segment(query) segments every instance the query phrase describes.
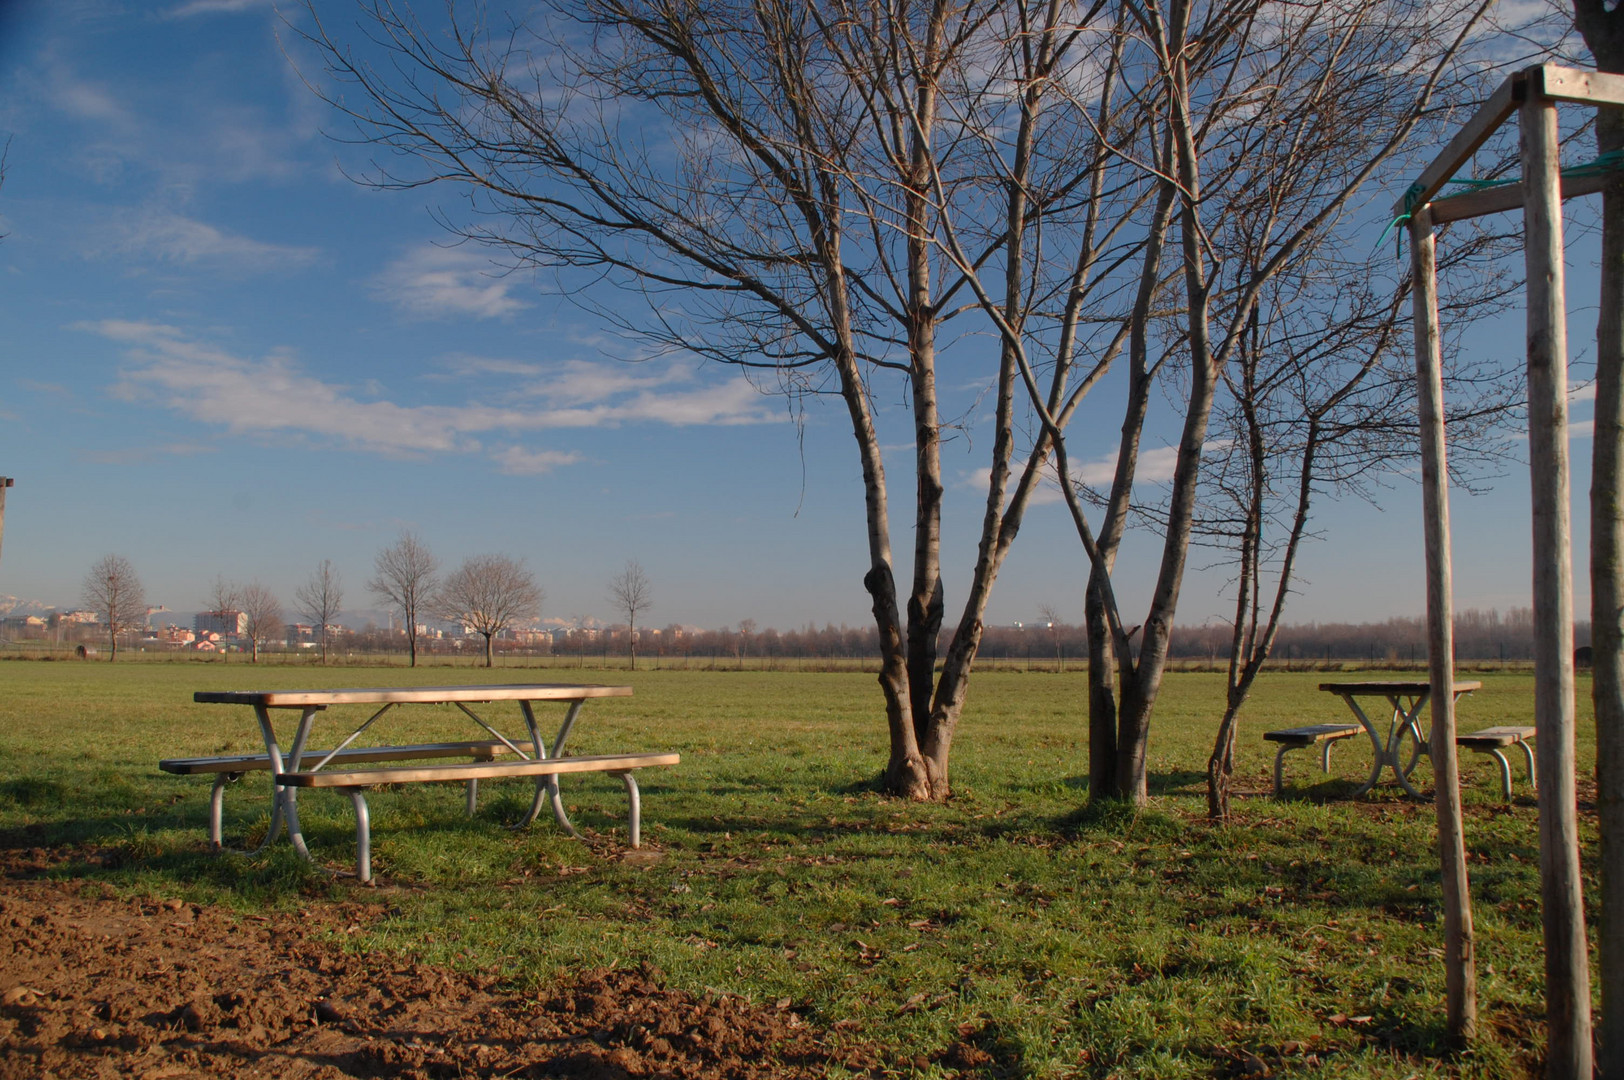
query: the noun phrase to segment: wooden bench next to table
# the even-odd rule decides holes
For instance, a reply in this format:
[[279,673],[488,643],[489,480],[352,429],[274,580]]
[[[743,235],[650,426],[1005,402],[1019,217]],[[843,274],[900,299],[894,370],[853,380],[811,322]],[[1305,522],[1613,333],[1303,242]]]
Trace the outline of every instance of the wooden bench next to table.
[[1521,748],[1524,756],[1530,785],[1537,787],[1534,753],[1529,743],[1536,735],[1536,728],[1531,726],[1502,726],[1456,735],[1457,746],[1493,756],[1499,764],[1503,795],[1508,802],[1511,798],[1511,769],[1503,751],[1505,747],[1514,744]]
[[[269,771],[272,766],[268,754],[242,755],[161,760],[159,764],[160,770],[177,775],[215,775],[210,797],[209,835],[211,849],[218,850],[222,847],[222,810],[224,786],[247,773]],[[472,741],[346,749],[333,754],[332,763],[349,763],[460,757],[470,757],[476,762],[488,762],[498,755],[510,753],[509,745],[497,740]],[[477,797],[477,779],[468,777],[468,813],[474,813]],[[328,751],[305,751],[303,760],[319,761],[328,756]],[[517,740],[514,744],[521,752],[534,752],[534,744],[527,740]]]
[[1328,723],[1266,732],[1263,739],[1283,744],[1276,756],[1274,768],[1274,795],[1279,797],[1283,784],[1282,769],[1284,755],[1292,750],[1310,747],[1317,744],[1321,746],[1322,771],[1329,773],[1329,760],[1331,748],[1334,742],[1360,734],[1363,730],[1359,724]]
[[679,764],[681,756],[676,753],[641,753],[495,762],[477,762],[441,765],[278,773],[275,782],[290,788],[334,788],[350,796],[355,808],[357,828],[357,876],[362,883],[371,881],[369,816],[363,789],[388,784],[427,782],[466,781],[471,784],[480,779],[511,777],[543,777],[569,773],[602,772],[623,779],[630,803],[629,836],[632,848],[640,847],[640,793],[631,771],[639,768]]

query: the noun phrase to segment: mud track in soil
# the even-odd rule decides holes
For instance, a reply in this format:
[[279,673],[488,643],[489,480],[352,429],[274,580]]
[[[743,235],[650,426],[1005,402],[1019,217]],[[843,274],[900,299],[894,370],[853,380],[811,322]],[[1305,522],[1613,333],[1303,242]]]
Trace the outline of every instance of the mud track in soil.
[[[246,916],[180,902],[119,898],[107,884],[40,878],[61,852],[0,851],[0,1078],[130,1077],[157,1080],[215,1076],[299,1078],[395,1077],[728,1078],[767,1080],[825,1076],[836,1064],[858,1072],[889,1072],[871,1049],[831,1039],[790,1010],[750,1004],[735,996],[703,996],[664,988],[654,969],[584,971],[571,984],[521,995],[502,991],[494,980],[389,955],[346,953],[331,937],[382,913],[380,903],[321,904],[300,915]],[[974,1052],[957,1045],[936,1060]]]

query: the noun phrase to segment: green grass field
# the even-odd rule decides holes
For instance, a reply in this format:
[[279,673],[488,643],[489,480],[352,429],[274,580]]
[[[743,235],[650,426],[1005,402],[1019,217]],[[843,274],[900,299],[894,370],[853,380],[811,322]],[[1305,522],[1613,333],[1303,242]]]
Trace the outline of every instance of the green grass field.
[[[1464,755],[1469,858],[1478,938],[1481,1041],[1466,1055],[1444,1052],[1442,944],[1432,810],[1386,785],[1366,800],[1347,797],[1369,768],[1368,743],[1341,743],[1326,780],[1309,750],[1288,756],[1292,798],[1269,799],[1271,756],[1260,736],[1270,727],[1344,719],[1342,703],[1314,690],[1323,673],[1267,675],[1242,722],[1236,821],[1220,829],[1204,821],[1204,764],[1222,703],[1222,676],[1182,672],[1167,677],[1151,744],[1152,807],[1138,814],[1086,807],[1086,731],[1081,673],[980,673],[954,748],[954,799],[946,805],[910,805],[874,793],[886,749],[879,694],[871,675],[753,671],[531,672],[508,666],[499,679],[632,682],[634,698],[588,704],[571,745],[575,753],[677,749],[682,766],[643,773],[645,846],[660,857],[634,863],[613,857],[625,837],[621,785],[610,777],[565,778],[566,801],[593,844],[567,839],[545,818],[521,834],[501,827],[529,804],[524,784],[487,785],[478,817],[465,818],[457,785],[415,785],[370,796],[380,916],[342,939],[345,949],[405,951],[430,961],[503,973],[519,989],[589,965],[655,963],[674,986],[790,1002],[825,1029],[884,1048],[900,1075],[940,1075],[924,1057],[962,1035],[994,1054],[1004,1076],[1232,1076],[1264,1060],[1279,1076],[1516,1077],[1537,1070],[1543,1042],[1536,811],[1525,782],[1506,808],[1489,758]],[[0,835],[8,848],[73,847],[64,874],[251,911],[298,909],[361,893],[355,883],[299,861],[284,842],[257,859],[205,853],[208,780],[159,774],[157,758],[263,749],[248,709],[191,704],[192,690],[487,681],[481,669],[254,668],[245,663],[88,663],[0,662]],[[319,791],[300,799],[307,838],[323,867],[351,866],[354,828],[347,799]],[[1531,721],[1532,678],[1492,672],[1458,710],[1463,729]],[[423,709],[392,714],[374,730],[383,742],[479,737],[460,713]],[[269,822],[265,781],[251,775],[226,794],[227,843],[258,842]],[[1595,762],[1585,683],[1581,683],[1581,791]],[[1587,861],[1595,850],[1594,816],[1581,823]],[[333,738],[344,718],[336,714],[317,726]]]

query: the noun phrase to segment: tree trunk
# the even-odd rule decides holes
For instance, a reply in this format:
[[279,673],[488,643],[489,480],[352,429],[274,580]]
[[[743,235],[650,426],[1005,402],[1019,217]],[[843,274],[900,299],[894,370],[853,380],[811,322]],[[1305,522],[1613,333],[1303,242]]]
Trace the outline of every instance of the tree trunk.
[[483,633],[484,638],[485,654],[485,665],[488,669],[493,667],[493,633]]
[[1207,766],[1209,819],[1217,822],[1228,821],[1234,750],[1239,711],[1245,699],[1232,693],[1223,716]]
[[[1624,1080],[1624,187],[1615,182],[1602,193],[1601,267],[1595,388],[1592,480],[1590,495],[1590,553],[1593,672],[1592,690],[1596,730],[1601,892],[1599,926],[1600,1021],[1597,1025],[1597,1075],[1607,1080]],[[1624,73],[1624,11],[1601,0],[1576,0],[1576,22],[1601,72]],[[1596,109],[1597,153],[1615,153],[1624,148],[1624,117],[1616,107]]]
[[1114,773],[1117,750],[1117,720],[1115,702],[1116,659],[1104,604],[1095,577],[1091,574],[1085,602],[1085,617],[1088,647],[1088,699],[1090,776],[1089,791],[1091,801],[1115,798]]
[[[1593,694],[1596,727],[1601,896],[1598,945],[1601,999],[1598,1075],[1608,1080],[1624,1080],[1624,622],[1624,437],[1624,192],[1616,183],[1603,193],[1603,225],[1591,498],[1591,551]],[[1598,142],[1603,152],[1624,147],[1624,122],[1617,110],[1599,109]]]

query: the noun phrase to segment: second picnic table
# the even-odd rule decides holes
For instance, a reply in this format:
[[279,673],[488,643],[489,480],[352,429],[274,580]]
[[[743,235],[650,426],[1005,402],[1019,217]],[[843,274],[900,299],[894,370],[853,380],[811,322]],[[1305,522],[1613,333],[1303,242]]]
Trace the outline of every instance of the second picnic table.
[[[1422,733],[1419,726],[1419,715],[1430,697],[1431,684],[1425,681],[1322,682],[1317,689],[1341,697],[1371,739],[1374,753],[1374,763],[1369,779],[1353,794],[1362,795],[1378,784],[1384,767],[1391,767],[1398,782],[1411,796],[1421,797],[1407,779],[1421,756],[1428,753],[1429,736]],[[1383,699],[1391,711],[1387,734],[1383,735],[1358,701],[1362,697]],[[1454,685],[1455,697],[1480,689],[1480,681],[1456,681]],[[1402,761],[1403,744],[1406,736],[1414,740],[1408,763]]]
[[[302,857],[310,858],[298,821],[296,795],[298,787],[332,786],[357,795],[360,877],[368,879],[365,807],[358,797],[359,788],[381,783],[455,779],[468,781],[470,806],[478,779],[504,775],[533,775],[538,785],[531,806],[518,825],[530,824],[549,797],[558,823],[574,835],[559,793],[557,772],[602,771],[623,777],[632,801],[631,841],[637,845],[638,799],[630,769],[676,763],[677,755],[626,754],[558,761],[585,702],[592,699],[631,696],[632,687],[584,684],[497,684],[482,685],[255,691],[206,691],[194,693],[195,703],[246,705],[254,709],[266,749],[266,757],[188,759],[163,762],[166,771],[223,773],[265,768],[272,774],[273,813],[267,845],[285,824],[291,843]],[[354,742],[391,709],[408,704],[455,706],[497,741],[484,745],[468,743],[349,749]],[[332,707],[346,705],[381,706],[340,742],[308,765],[309,740],[317,715]],[[477,760],[461,765],[321,772],[330,762],[377,761],[411,757],[443,756],[442,751],[467,754],[472,746]],[[512,740],[469,706],[497,702],[517,703],[529,737]],[[567,703],[568,709],[550,746],[542,737],[534,705],[543,702]],[[301,717],[285,757],[272,720],[272,710],[297,710]],[[516,755],[517,761],[490,763],[491,751]],[[218,844],[218,818],[211,822],[212,839]],[[218,783],[212,812],[218,815]]]

